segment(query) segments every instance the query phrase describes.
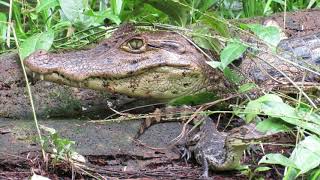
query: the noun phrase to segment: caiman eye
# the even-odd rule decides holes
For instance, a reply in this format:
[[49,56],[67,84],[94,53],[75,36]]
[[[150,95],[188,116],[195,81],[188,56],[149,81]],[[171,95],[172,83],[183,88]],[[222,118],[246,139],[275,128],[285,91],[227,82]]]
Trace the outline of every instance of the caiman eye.
[[144,39],[140,38],[134,38],[130,39],[131,40],[125,42],[125,43],[120,47],[126,51],[134,53],[140,53],[145,51],[146,49],[146,47]]
[[131,39],[128,43],[128,45],[131,49],[136,50],[140,49],[144,44],[143,40],[141,39]]

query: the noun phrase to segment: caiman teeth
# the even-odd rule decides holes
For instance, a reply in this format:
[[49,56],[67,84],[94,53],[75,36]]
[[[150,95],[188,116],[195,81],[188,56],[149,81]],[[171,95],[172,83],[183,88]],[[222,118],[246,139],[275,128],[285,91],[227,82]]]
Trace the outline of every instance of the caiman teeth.
[[40,80],[44,80],[44,75],[40,74]]
[[33,79],[34,78],[36,77],[36,73],[33,72],[32,75]]

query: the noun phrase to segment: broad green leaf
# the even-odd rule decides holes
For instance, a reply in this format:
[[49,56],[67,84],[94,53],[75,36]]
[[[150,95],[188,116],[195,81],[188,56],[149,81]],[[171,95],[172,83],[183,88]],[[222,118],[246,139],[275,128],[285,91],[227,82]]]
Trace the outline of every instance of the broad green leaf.
[[3,42],[5,42],[6,38],[7,25],[6,21],[7,23],[7,19],[6,14],[0,12],[0,43]]
[[59,0],[59,3],[63,12],[63,13],[67,18],[68,19],[72,22],[79,20],[79,18],[83,12],[85,7],[84,6],[83,2],[78,0]]
[[220,55],[221,64],[221,68],[224,69],[231,63],[235,60],[241,57],[241,56],[246,50],[247,48],[248,47],[239,42],[231,42],[227,44],[227,45],[222,51]]
[[230,38],[231,37],[229,29],[226,22],[225,22],[226,20],[222,18],[218,15],[212,12],[207,12],[198,20],[201,24],[202,23],[208,27],[209,27],[213,30],[218,33],[222,36],[228,38]]
[[41,0],[39,4],[37,4],[36,8],[36,12],[39,13],[39,12],[49,10],[51,8],[56,8],[54,7],[59,6],[59,4],[58,0]]
[[279,97],[275,95],[271,94],[267,94],[263,96],[262,96],[255,100],[249,102],[246,107],[244,112],[246,113],[245,117],[245,121],[248,123],[252,121],[257,115],[261,113],[262,109],[262,107],[263,103],[269,101],[282,102],[282,99]]
[[221,62],[217,61],[207,61],[205,62],[213,68],[217,68],[221,66]]
[[274,133],[281,132],[286,132],[290,131],[290,129],[286,123],[280,119],[278,118],[273,118],[271,117],[258,123],[256,127],[258,131],[263,132],[270,132]]
[[277,164],[281,165],[285,167],[291,167],[296,168],[296,166],[294,162],[288,158],[286,157],[281,154],[275,154],[271,153],[273,154],[268,154],[262,157],[262,158],[259,162],[259,164],[263,163],[268,164]]
[[175,24],[185,27],[189,20],[188,16],[190,12],[189,8],[182,5],[183,4],[188,4],[185,0],[181,0],[178,2],[176,2],[172,0],[160,0],[162,1],[156,0],[149,0],[145,2],[148,3],[154,7],[155,8],[161,11],[169,16],[171,22]]
[[241,93],[247,92],[255,88],[256,86],[256,84],[252,83],[248,83],[244,84],[240,86],[238,91]]
[[91,17],[84,14],[85,10],[89,7],[87,7],[88,5],[86,1],[71,0],[59,0],[59,3],[61,7],[62,13],[61,15],[67,19],[71,22],[76,26],[80,28],[86,28],[90,26],[94,23],[94,19]]
[[266,26],[268,27],[258,24],[248,24],[248,26],[252,32],[257,35],[260,39],[264,41],[268,44],[274,46],[272,47],[276,47],[279,43],[281,39],[280,32],[280,31],[277,27],[271,26]]
[[48,31],[42,33],[36,34],[28,38],[22,43],[20,48],[19,50],[19,54],[21,59],[25,59],[28,56],[35,51],[39,49],[49,50],[53,42],[54,38],[54,32],[52,31]]
[[282,102],[277,102],[269,101],[263,103],[261,109],[265,114],[270,116],[272,117],[276,117],[280,118],[288,123],[298,126],[313,132],[319,135],[320,135],[320,125],[318,124],[313,123],[304,117],[299,115],[298,111],[294,108]]
[[225,77],[231,82],[235,84],[239,84],[242,79],[243,81],[243,77],[230,68],[229,67],[225,67],[227,68],[224,68],[223,72]]
[[293,180],[297,178],[299,171],[298,169],[290,167],[288,167],[284,174],[284,176],[282,180]]
[[263,96],[262,96],[255,100],[253,101],[262,102],[267,102],[271,101],[276,102],[283,102],[283,100],[278,96],[274,94],[267,94]]
[[248,123],[249,123],[254,120],[257,116],[257,115],[261,113],[261,106],[262,106],[260,102],[254,101],[250,101],[247,105],[244,111],[245,113],[245,122]]
[[303,110],[305,109],[298,109],[297,113],[300,118],[301,116],[301,118],[316,124],[320,125],[320,115],[309,111],[310,112]]
[[314,136],[308,136],[296,146],[292,153],[290,157],[290,160],[294,162],[299,170],[301,170],[298,174],[302,174],[307,172],[314,168],[318,167],[320,164],[320,140],[318,137]]
[[[194,34],[192,38],[195,43],[200,47],[211,51],[215,51],[217,54],[221,51],[222,47],[222,46],[218,40],[213,38],[210,38],[212,31],[210,28],[204,27],[200,27],[197,25],[192,27],[193,31]],[[208,36],[210,37],[207,37]]]

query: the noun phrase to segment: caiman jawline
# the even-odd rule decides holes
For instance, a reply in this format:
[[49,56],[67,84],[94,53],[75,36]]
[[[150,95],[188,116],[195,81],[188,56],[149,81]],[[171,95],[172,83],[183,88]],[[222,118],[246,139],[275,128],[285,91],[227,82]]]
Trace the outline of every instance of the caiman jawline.
[[45,78],[45,77],[55,75],[67,80],[77,82],[81,82],[85,81],[89,79],[97,79],[110,80],[110,79],[114,80],[127,78],[135,76],[138,76],[143,74],[161,69],[168,68],[174,68],[174,69],[192,73],[193,72],[197,72],[197,70],[195,69],[190,69],[190,67],[184,66],[157,66],[155,67],[146,69],[142,69],[137,71],[128,72],[127,74],[114,74],[111,76],[107,74],[98,76],[88,76],[82,79],[70,78],[71,77],[75,77],[75,75],[69,76],[71,75],[64,75],[64,74],[57,71],[53,71],[49,73],[43,73],[35,71],[30,70],[30,68],[26,67],[25,68],[28,74],[32,74],[32,77],[35,78],[42,80],[46,79]]

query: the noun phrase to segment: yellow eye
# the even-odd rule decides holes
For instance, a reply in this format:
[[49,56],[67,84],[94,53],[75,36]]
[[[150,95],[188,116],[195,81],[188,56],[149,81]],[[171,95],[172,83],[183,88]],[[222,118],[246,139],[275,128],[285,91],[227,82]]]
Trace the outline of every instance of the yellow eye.
[[139,38],[135,37],[136,38],[133,38],[127,41],[123,44],[121,46],[122,49],[128,52],[133,53],[141,53],[146,51],[146,46],[145,42],[143,38]]
[[132,40],[128,41],[127,45],[133,50],[138,50],[143,47],[144,43],[142,39],[130,39]]

